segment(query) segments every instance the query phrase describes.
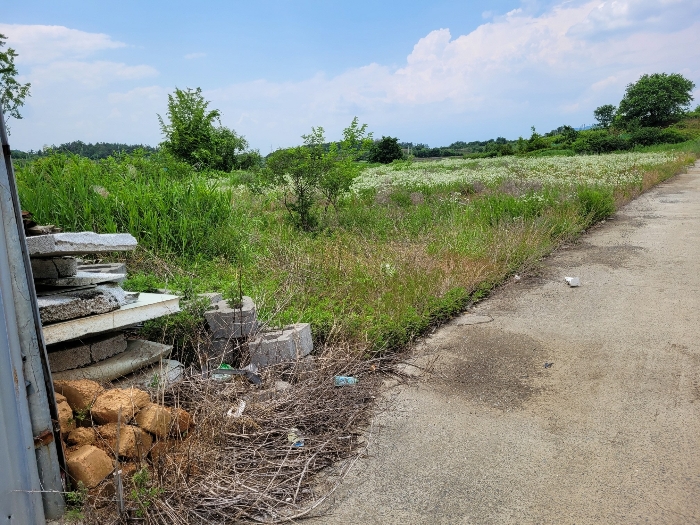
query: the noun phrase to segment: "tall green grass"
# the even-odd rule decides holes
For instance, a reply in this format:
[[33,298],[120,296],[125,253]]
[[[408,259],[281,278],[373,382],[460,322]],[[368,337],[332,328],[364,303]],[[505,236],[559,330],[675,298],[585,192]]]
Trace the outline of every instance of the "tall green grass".
[[[234,182],[254,177],[197,171],[164,155],[128,155],[97,162],[73,156],[53,155],[17,168],[21,204],[41,223],[51,223],[68,230],[127,231],[135,235],[143,249],[129,257],[130,278],[124,286],[140,292],[166,287],[192,296],[199,292],[220,291],[233,298],[240,288],[256,300],[262,320],[271,326],[310,321],[316,342],[348,342],[360,351],[375,353],[401,348],[430,326],[446,320],[508,276],[534,263],[562,242],[574,238],[592,224],[614,213],[616,204],[676,172],[695,154],[691,153],[648,175],[642,188],[546,186],[518,181],[499,181],[492,186],[456,183],[447,185],[368,189],[347,196],[340,207],[320,214],[320,227],[313,233],[300,232],[291,224],[278,194],[254,192]],[[146,335],[177,345],[182,360],[194,360],[195,336],[203,325],[200,305],[179,315],[147,324]]]

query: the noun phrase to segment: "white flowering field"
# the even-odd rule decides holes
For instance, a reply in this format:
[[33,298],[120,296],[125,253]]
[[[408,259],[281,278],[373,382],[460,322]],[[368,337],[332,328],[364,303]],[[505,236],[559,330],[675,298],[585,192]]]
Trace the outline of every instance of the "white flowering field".
[[507,157],[473,160],[450,158],[438,161],[406,163],[368,168],[354,181],[352,191],[359,192],[366,189],[391,186],[412,188],[450,186],[456,184],[482,183],[488,186],[494,186],[506,180],[516,180],[524,182],[537,182],[543,185],[569,186],[584,185],[619,187],[640,183],[644,172],[677,159],[677,154],[672,152],[655,152],[651,153],[633,153],[563,157]]

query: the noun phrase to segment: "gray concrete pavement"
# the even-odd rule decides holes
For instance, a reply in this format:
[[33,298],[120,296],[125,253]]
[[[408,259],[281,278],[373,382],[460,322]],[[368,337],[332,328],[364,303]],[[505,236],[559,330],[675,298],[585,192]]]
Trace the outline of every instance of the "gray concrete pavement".
[[[359,461],[314,523],[420,524],[427,523],[486,524],[700,523],[700,207],[700,168],[695,168],[648,192],[581,239],[580,243],[550,256],[540,273],[507,285],[472,311],[493,317],[493,322],[463,325],[459,318],[433,335],[418,349],[418,362],[435,364],[416,384],[390,389],[393,407],[375,418],[369,458]],[[569,289],[563,277],[580,276],[583,286]]]

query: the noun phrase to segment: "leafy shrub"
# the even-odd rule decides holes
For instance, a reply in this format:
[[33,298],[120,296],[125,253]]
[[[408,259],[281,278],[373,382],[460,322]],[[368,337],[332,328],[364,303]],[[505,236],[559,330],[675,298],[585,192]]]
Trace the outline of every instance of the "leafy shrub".
[[628,140],[616,135],[610,133],[604,130],[592,130],[579,133],[579,137],[572,143],[572,150],[577,153],[592,153],[599,154],[630,149],[631,146]]
[[679,132],[669,129],[663,129],[651,127],[643,127],[635,131],[631,134],[629,139],[630,143],[636,146],[650,146],[658,144],[673,144],[683,142],[687,139]]

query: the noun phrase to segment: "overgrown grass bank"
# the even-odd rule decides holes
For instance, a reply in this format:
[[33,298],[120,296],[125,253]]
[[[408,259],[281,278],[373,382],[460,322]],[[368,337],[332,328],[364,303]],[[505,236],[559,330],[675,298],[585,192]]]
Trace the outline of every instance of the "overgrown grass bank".
[[[98,162],[72,156],[56,155],[29,163],[17,169],[21,203],[42,223],[51,223],[69,230],[128,231],[138,238],[142,249],[128,259],[131,276],[125,287],[140,291],[166,288],[192,294],[217,290],[233,298],[241,290],[256,300],[262,317],[270,326],[310,321],[317,342],[348,342],[359,351],[374,353],[400,348],[429,326],[446,320],[511,274],[545,255],[561,242],[572,239],[594,223],[612,214],[618,205],[680,171],[697,157],[698,144],[672,150],[593,156],[524,158],[514,157],[475,160],[451,159],[430,163],[403,163],[365,169],[337,208],[318,209],[319,229],[307,234],[293,227],[278,193],[254,191],[236,182],[255,177],[196,171],[163,155],[130,155]],[[194,359],[195,338],[203,322],[197,309],[147,325],[148,335],[177,344],[182,359]]]

